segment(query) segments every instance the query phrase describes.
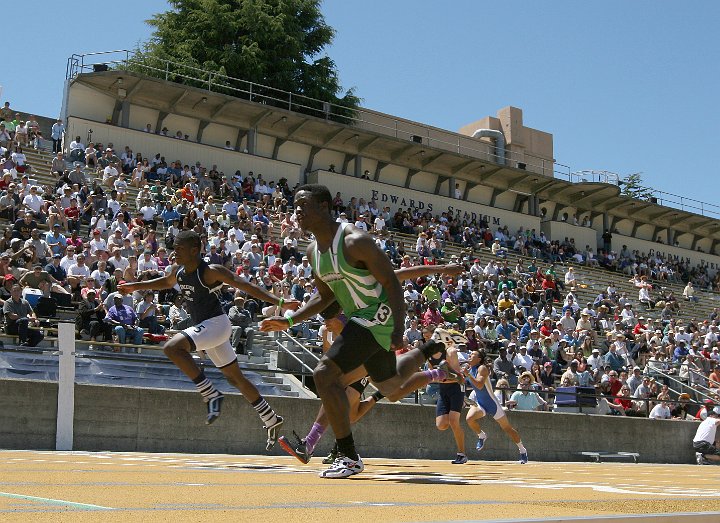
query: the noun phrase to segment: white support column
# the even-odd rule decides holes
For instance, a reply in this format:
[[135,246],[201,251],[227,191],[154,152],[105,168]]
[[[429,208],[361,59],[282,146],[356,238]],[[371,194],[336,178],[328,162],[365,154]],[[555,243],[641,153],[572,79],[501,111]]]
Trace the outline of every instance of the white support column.
[[56,450],[73,450],[74,397],[75,373],[75,323],[61,322],[58,326],[58,337],[59,359],[57,415],[56,438]]

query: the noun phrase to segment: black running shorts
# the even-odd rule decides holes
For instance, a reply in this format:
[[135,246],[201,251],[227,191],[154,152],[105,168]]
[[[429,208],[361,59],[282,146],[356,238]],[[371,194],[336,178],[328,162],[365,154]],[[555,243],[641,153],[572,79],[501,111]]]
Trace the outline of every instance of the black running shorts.
[[720,450],[710,443],[706,441],[693,441],[693,447],[695,451],[704,455],[720,455]]
[[461,387],[458,383],[439,383],[438,399],[436,405],[436,417],[446,415],[452,412],[461,412],[464,404],[465,395]]
[[349,387],[354,389],[355,390],[361,395],[362,395],[366,388],[370,380],[366,377],[349,385]]
[[336,338],[325,356],[336,364],[345,375],[361,366],[365,367],[370,378],[375,382],[383,382],[397,374],[395,352],[386,350],[379,344],[368,330],[353,321],[349,321],[340,335]]

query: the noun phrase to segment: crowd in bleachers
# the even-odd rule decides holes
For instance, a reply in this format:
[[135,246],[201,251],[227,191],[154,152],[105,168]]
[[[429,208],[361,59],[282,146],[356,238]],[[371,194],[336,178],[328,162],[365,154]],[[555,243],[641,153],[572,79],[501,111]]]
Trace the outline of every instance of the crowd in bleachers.
[[[546,408],[547,395],[559,386],[591,386],[604,396],[607,414],[643,415],[670,400],[666,375],[675,376],[685,384],[718,390],[718,315],[683,324],[677,312],[698,298],[692,283],[706,289],[711,279],[706,270],[623,249],[619,253],[576,246],[573,238],[551,239],[533,229],[492,228],[483,220],[468,222],[445,213],[436,214],[411,208],[394,212],[372,201],[337,193],[331,208],[338,221],[348,221],[376,236],[376,242],[398,268],[446,261],[467,264],[465,273],[451,277],[425,277],[403,283],[407,309],[406,336],[408,345],[420,344],[440,323],[468,335],[467,352],[480,347],[496,355],[493,366],[495,386],[537,395],[536,408]],[[254,172],[228,174],[190,159],[166,159],[161,153],[134,151],[128,146],[83,142],[80,136],[66,137],[67,151],[61,151],[52,130],[54,156],[47,174],[18,163],[16,153],[4,152],[5,175],[0,183],[0,216],[9,221],[0,240],[0,298],[10,304],[19,290],[34,309],[5,315],[7,333],[18,333],[17,322],[23,323],[20,341],[37,345],[36,317],[52,317],[57,307],[76,305],[78,336],[94,341],[131,345],[162,340],[167,331],[188,326],[181,296],[174,289],[123,296],[116,292],[117,284],[155,278],[172,265],[174,236],[182,229],[195,229],[201,236],[206,260],[226,266],[247,280],[283,297],[306,301],[314,290],[310,267],[303,248],[308,239],[297,226],[292,213],[293,189],[285,179],[269,180]],[[234,325],[233,345],[240,352],[252,344],[252,324],[259,314],[275,313],[269,306],[222,289],[222,299]],[[578,294],[588,292],[579,271],[594,266],[608,268],[607,282],[630,276],[639,295],[630,297],[610,283],[594,299],[581,303]],[[316,337],[320,319],[293,326],[293,334],[308,341]],[[689,282],[679,298],[662,285],[680,280]],[[515,399],[509,403],[520,408],[533,402]]]

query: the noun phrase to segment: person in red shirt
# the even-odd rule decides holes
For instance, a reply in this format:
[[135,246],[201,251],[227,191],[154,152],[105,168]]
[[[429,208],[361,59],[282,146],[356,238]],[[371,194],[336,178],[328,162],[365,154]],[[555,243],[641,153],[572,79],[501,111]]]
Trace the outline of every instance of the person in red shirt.
[[552,318],[548,317],[544,317],[543,324],[540,328],[540,332],[543,337],[550,337],[553,331],[553,329]]
[[186,199],[189,203],[194,203],[195,197],[190,187],[190,185],[188,182],[180,191],[182,198]]
[[275,282],[281,282],[284,278],[284,272],[282,266],[282,261],[280,257],[276,257],[273,264],[268,268],[268,273]]
[[263,244],[263,254],[268,255],[269,248],[273,248],[273,253],[279,256],[281,249],[279,245],[272,237],[272,233],[268,231],[268,237],[267,241]]
[[70,207],[64,209],[64,213],[66,217],[68,222],[68,226],[69,230],[74,231],[79,231],[80,226],[80,222],[79,218],[80,214],[80,210],[77,205],[77,200],[73,198],[70,202]]
[[438,309],[438,300],[432,300],[429,304],[427,309],[423,315],[422,323],[425,327],[431,324],[438,325],[442,324],[444,321],[442,315]]

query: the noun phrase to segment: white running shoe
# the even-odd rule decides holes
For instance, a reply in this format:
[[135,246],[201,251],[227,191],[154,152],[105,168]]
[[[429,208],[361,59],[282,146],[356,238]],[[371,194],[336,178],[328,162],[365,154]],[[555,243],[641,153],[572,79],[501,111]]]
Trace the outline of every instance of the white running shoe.
[[330,467],[319,474],[320,477],[333,479],[344,478],[360,473],[364,470],[364,465],[361,458],[358,455],[358,460],[352,460],[342,455],[339,455]]
[[434,341],[443,343],[446,349],[458,347],[456,345],[467,344],[467,338],[462,334],[456,331],[439,328],[436,328],[431,338]]

